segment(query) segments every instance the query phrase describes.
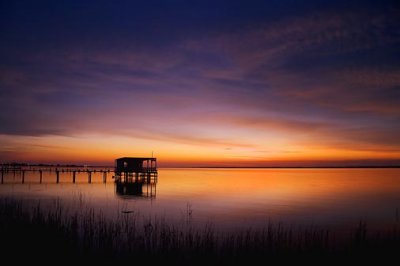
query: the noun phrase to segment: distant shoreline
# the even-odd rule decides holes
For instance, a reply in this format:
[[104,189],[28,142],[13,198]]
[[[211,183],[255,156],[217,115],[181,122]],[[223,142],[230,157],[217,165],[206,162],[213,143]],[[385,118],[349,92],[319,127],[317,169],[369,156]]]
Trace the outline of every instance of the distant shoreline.
[[235,168],[256,169],[267,169],[288,168],[295,168],[293,169],[300,168],[400,168],[400,165],[392,165],[390,166],[261,166],[257,167],[239,166],[203,166],[183,167],[159,167],[162,168],[227,168],[227,169],[231,168],[235,169]]
[[[325,166],[177,166],[173,167],[169,166],[165,167],[159,167],[159,169],[193,169],[197,168],[206,169],[321,169],[336,168],[340,169],[347,168],[400,168],[400,165],[387,165],[365,166],[361,165],[345,166],[331,166],[327,165]],[[70,167],[93,168],[112,168],[115,166],[105,165],[89,165],[67,164],[38,164],[16,163],[1,163],[0,167],[9,166],[39,167]]]

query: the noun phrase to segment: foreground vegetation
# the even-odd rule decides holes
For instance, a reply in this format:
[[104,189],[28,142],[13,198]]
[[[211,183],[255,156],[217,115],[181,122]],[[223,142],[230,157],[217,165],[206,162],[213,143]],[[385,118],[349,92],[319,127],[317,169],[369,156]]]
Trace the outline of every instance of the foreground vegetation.
[[239,232],[226,234],[219,233],[207,224],[201,229],[195,229],[191,226],[179,227],[169,224],[164,219],[149,219],[141,220],[134,214],[124,215],[114,220],[107,219],[100,213],[96,213],[90,208],[81,213],[70,214],[59,204],[50,210],[41,208],[40,205],[32,209],[25,208],[21,202],[4,198],[0,203],[0,250],[3,259],[11,259],[13,263],[24,262],[28,258],[30,262],[53,263],[68,263],[87,262],[101,264],[112,264],[120,262],[132,264],[143,262],[147,264],[192,265],[235,265],[251,263],[264,264],[302,262],[321,264],[336,264],[342,262],[353,262],[358,263],[375,261],[380,264],[397,258],[400,251],[400,230],[396,227],[389,231],[372,233],[367,231],[367,225],[361,222],[346,236],[340,241],[329,231],[313,227],[297,230],[270,223],[263,229],[257,230],[245,229]]

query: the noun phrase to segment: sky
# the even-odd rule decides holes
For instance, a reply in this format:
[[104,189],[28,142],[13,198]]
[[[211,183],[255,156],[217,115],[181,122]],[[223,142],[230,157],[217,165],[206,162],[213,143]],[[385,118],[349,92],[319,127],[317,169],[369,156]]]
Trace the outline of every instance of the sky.
[[0,162],[57,163],[80,163],[98,165],[113,165],[114,159],[127,156],[137,157],[154,155],[163,167],[196,166],[250,166],[375,165],[400,164],[400,5],[393,1],[257,1],[152,1],[84,1],[14,1],[0,1]]

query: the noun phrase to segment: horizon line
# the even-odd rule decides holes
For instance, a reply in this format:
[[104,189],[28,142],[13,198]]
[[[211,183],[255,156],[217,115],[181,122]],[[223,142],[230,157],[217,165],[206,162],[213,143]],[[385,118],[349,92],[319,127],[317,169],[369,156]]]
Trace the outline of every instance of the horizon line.
[[[206,166],[194,166],[196,165],[188,166],[167,166],[157,167],[161,169],[166,168],[174,169],[175,168],[181,168],[192,169],[197,168],[224,169],[241,169],[239,168],[246,169],[278,169],[289,168],[294,169],[299,168],[297,169],[304,168],[400,168],[400,164],[396,164],[392,165],[321,165],[317,165],[311,166],[313,165],[303,166],[298,165],[286,166],[277,166],[279,165],[271,166]],[[10,165],[31,166],[57,167],[94,167],[98,168],[101,167],[108,168],[112,168],[116,166],[112,165],[100,165],[78,164],[59,164],[37,163],[19,163],[13,162],[15,163],[1,163],[0,166]]]

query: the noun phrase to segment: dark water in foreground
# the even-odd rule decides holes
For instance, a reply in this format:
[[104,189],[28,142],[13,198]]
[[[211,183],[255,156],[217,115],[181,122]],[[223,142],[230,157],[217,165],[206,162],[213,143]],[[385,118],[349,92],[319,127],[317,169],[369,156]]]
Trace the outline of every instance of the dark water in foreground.
[[361,220],[366,221],[370,230],[391,228],[400,221],[400,169],[355,169],[160,169],[157,185],[152,187],[142,186],[142,195],[119,195],[109,173],[107,183],[102,184],[102,173],[93,173],[91,184],[87,184],[87,173],[77,174],[77,184],[72,184],[71,179],[72,173],[60,173],[60,184],[55,184],[55,173],[43,173],[43,184],[38,184],[38,172],[26,172],[24,184],[20,184],[21,176],[10,173],[4,176],[4,184],[0,184],[0,197],[7,197],[20,200],[29,205],[35,206],[40,202],[41,206],[52,207],[58,199],[71,211],[90,208],[100,211],[110,218],[123,214],[129,215],[133,213],[141,217],[158,217],[178,225],[189,220],[193,225],[211,224],[219,230],[233,230],[244,227],[262,228],[269,222],[280,222],[291,227],[316,225],[339,230],[350,229]]

